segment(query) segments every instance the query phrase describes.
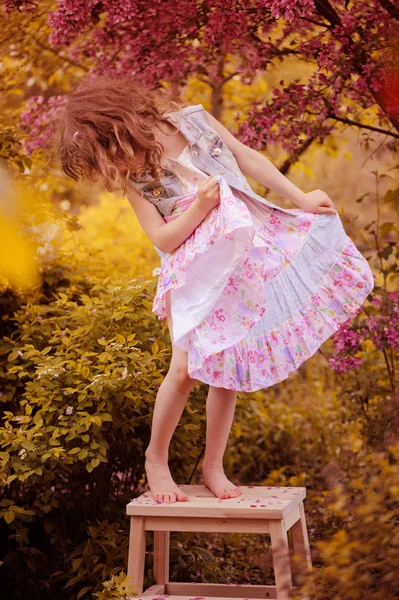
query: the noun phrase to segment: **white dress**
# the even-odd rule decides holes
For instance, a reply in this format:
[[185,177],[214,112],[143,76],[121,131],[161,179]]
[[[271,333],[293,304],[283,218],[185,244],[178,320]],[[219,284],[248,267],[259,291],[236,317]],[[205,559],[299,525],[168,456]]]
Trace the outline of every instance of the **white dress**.
[[209,178],[209,175],[196,167],[191,160],[191,155],[189,145],[187,145],[176,159],[168,157],[164,160],[164,165],[169,166],[171,162],[171,168],[178,178],[184,195],[196,190],[201,181]]
[[[241,256],[241,245],[236,247],[236,251],[232,253],[231,240],[220,240],[205,254],[199,253],[191,264],[191,269],[196,269],[195,284],[170,290],[171,298],[171,312],[173,327],[172,342],[185,351],[188,351],[190,335],[195,326],[203,320],[209,313],[226,282],[228,274],[232,271],[232,265],[237,263]],[[188,144],[177,158],[168,157],[164,160],[163,165],[173,171],[178,178],[184,195],[196,193],[200,182],[209,178],[208,174],[197,168],[192,162],[190,149]],[[173,210],[171,217],[165,217],[166,222],[176,217],[187,207],[184,205]],[[169,254],[158,250],[155,246],[161,257],[161,266]],[[198,278],[198,273],[202,274]]]
[[[298,208],[281,210],[258,203],[259,210],[249,210],[248,196],[230,186],[221,175],[217,175],[221,202],[210,211],[187,239],[171,253],[158,251],[161,257],[161,267],[152,310],[161,320],[167,317],[166,304],[169,292],[173,329],[171,333],[172,343],[188,353],[188,374],[193,378],[213,386],[250,392],[273,385],[285,378],[316,351],[346,320],[355,315],[374,286],[373,274],[366,260],[346,233],[338,214],[308,212]],[[186,146],[178,158],[166,158],[164,165],[174,172],[180,181],[183,193],[168,216],[163,217],[166,222],[176,218],[195,200],[199,183],[210,177],[192,163],[190,147]]]

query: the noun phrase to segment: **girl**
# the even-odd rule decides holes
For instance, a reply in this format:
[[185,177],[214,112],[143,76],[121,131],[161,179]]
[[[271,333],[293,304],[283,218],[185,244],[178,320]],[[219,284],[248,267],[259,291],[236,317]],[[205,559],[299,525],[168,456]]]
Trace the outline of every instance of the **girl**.
[[[58,150],[63,172],[77,180],[83,177],[103,183],[107,189],[127,196],[141,225],[161,257],[158,285],[152,310],[162,319],[167,319],[172,345],[172,357],[168,372],[158,391],[154,409],[150,442],[146,451],[145,466],[149,487],[156,502],[186,501],[187,497],[174,481],[168,467],[169,445],[191,390],[197,381],[208,382],[206,446],[202,467],[205,485],[220,499],[240,495],[240,488],[227,479],[223,470],[223,457],[233,419],[238,390],[253,391],[270,386],[284,379],[310,357],[343,322],[354,315],[374,287],[373,275],[367,262],[345,232],[332,200],[320,189],[306,193],[297,188],[263,155],[241,143],[200,104],[183,107],[130,79],[102,77],[94,82],[84,82],[69,95],[60,123]],[[300,208],[284,209],[257,195],[250,187],[243,172],[289,199]]]

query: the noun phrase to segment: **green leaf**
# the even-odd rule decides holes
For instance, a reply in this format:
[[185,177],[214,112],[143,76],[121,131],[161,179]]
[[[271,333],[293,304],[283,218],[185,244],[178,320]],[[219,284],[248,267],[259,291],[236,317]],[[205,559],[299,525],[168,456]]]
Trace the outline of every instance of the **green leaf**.
[[12,500],[8,499],[4,499],[0,501],[0,506],[3,507],[8,507],[14,505],[14,502]]
[[74,576],[76,577],[73,577],[67,582],[63,588],[64,590],[68,587],[72,586],[78,582],[81,581],[82,578],[78,576]]
[[384,237],[393,230],[395,229],[395,226],[393,222],[386,222],[382,224],[380,228],[381,235]]
[[383,202],[386,203],[397,201],[399,201],[399,188],[398,188],[394,190],[388,190],[384,196],[383,197]]
[[108,413],[101,413],[101,415],[100,415],[103,422],[105,421],[109,421],[112,422],[113,420],[112,416]]
[[77,600],[79,600],[81,599],[83,595],[92,590],[92,588],[91,586],[87,586],[81,589],[77,595]]
[[15,519],[15,512],[11,510],[9,510],[4,513],[4,518],[8,525],[9,524]]
[[11,362],[12,362],[18,358],[19,354],[18,355],[18,350],[13,350],[8,357],[8,361]]

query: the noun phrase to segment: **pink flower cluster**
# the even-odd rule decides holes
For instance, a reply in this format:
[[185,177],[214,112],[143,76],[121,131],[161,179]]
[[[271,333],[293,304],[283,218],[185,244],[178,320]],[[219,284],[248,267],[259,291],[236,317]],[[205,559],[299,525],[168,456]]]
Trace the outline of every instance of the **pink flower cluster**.
[[70,42],[90,24],[97,23],[100,13],[106,13],[107,25],[112,26],[128,22],[137,16],[138,12],[137,7],[137,2],[134,0],[126,0],[122,3],[115,0],[104,0],[101,2],[97,0],[87,0],[83,2],[80,0],[58,0],[58,9],[55,11],[51,11],[48,20],[48,24],[54,29],[48,40],[52,45],[65,44]]
[[314,15],[315,7],[313,0],[263,0],[264,5],[269,8],[273,17],[277,19],[281,17],[290,21],[303,17]]
[[22,142],[24,151],[28,154],[32,153],[36,149],[48,147],[54,134],[54,119],[58,116],[66,101],[66,96],[59,95],[51,97],[46,102],[43,96],[33,96],[26,101],[25,108],[20,114],[20,123],[21,129],[28,135]]
[[367,323],[368,330],[370,338],[378,349],[391,348],[394,350],[399,350],[399,292],[389,292],[386,296],[373,298],[372,303],[378,310],[375,314],[370,316]]
[[328,362],[336,373],[345,373],[352,372],[364,362],[364,356],[355,356],[363,351],[363,342],[370,339],[376,348],[382,351],[390,349],[395,351],[399,351],[399,292],[389,292],[381,296],[374,295],[370,303],[376,309],[361,324],[356,325],[353,320],[343,323],[332,337],[333,346],[336,353]]
[[95,16],[95,8],[98,4],[97,0],[87,0],[83,2],[78,0],[60,0],[58,3],[58,11],[50,11],[48,19],[48,24],[53,30],[49,37],[50,45],[66,44],[78,35],[90,22]]

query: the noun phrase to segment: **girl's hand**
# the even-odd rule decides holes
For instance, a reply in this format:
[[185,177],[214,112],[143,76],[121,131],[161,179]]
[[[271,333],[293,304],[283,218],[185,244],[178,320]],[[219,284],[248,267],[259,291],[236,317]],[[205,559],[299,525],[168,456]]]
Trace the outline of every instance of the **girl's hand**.
[[326,193],[319,189],[317,189],[305,194],[298,205],[302,209],[309,212],[320,213],[325,213],[336,214],[337,212],[334,205],[332,201]]
[[217,181],[212,174],[209,178],[201,182],[198,187],[197,200],[200,205],[205,207],[208,211],[217,206],[220,202],[219,185]]

